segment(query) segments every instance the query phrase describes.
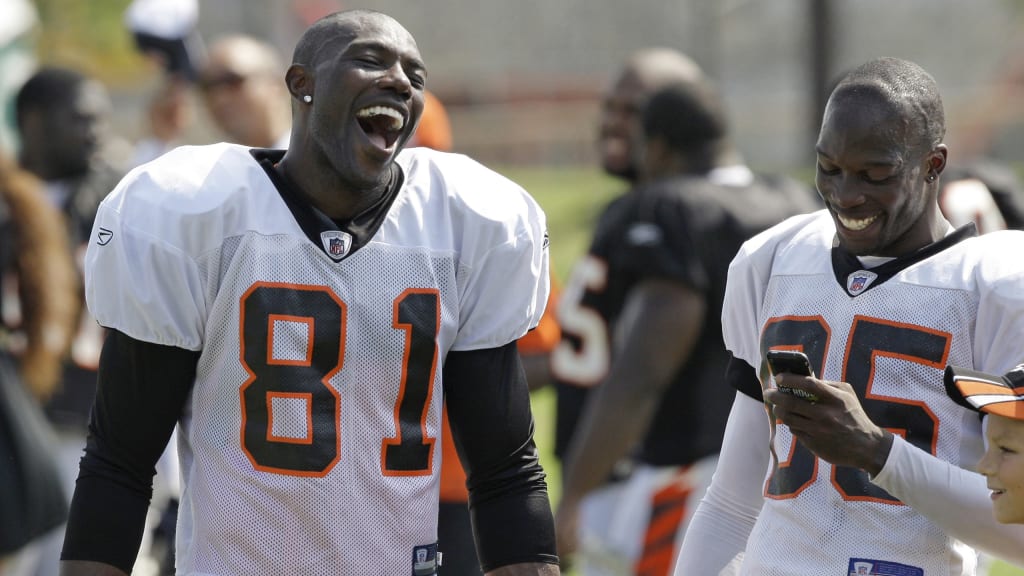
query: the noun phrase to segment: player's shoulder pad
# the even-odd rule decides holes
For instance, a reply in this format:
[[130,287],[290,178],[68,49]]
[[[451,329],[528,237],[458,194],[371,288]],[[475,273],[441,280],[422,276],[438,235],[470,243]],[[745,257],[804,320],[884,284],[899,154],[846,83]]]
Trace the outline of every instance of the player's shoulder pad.
[[1002,230],[988,233],[963,241],[964,257],[967,261],[981,287],[1000,292],[1005,291],[1016,295],[1016,299],[1024,299],[1024,292],[1019,288],[1024,280],[1024,261],[1020,256],[1024,251],[1024,231],[1014,230]]
[[159,239],[192,254],[205,250],[210,242],[218,244],[235,229],[246,225],[247,215],[258,214],[268,201],[276,201],[260,191],[273,190],[273,184],[245,146],[221,143],[210,145],[177,147],[156,159],[132,169],[105,199],[101,211],[115,212],[120,224]]
[[443,204],[449,207],[457,224],[459,213],[472,214],[475,222],[490,221],[496,225],[524,229],[544,228],[545,218],[544,213],[532,196],[518,184],[466,155],[419,147],[404,150],[397,159],[406,175],[406,186],[421,191],[428,188],[431,195],[439,194],[444,196]]
[[834,224],[828,211],[824,210],[791,216],[779,223],[757,234],[746,241],[739,250],[733,262],[734,266],[749,262],[758,267],[770,267],[776,262],[789,262],[806,264],[809,258],[824,253],[828,258],[830,243],[834,234]]

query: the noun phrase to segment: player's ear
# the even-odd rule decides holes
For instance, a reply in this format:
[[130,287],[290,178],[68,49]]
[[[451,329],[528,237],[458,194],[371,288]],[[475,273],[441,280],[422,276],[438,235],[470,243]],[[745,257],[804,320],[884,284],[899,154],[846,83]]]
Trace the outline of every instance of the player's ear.
[[300,102],[305,101],[306,96],[312,97],[314,84],[313,79],[306,67],[300,64],[292,64],[288,69],[285,75],[285,82],[292,97]]
[[943,172],[947,164],[947,160],[948,150],[946,144],[938,144],[929,154],[927,161],[928,163],[928,175],[933,175],[937,176]]

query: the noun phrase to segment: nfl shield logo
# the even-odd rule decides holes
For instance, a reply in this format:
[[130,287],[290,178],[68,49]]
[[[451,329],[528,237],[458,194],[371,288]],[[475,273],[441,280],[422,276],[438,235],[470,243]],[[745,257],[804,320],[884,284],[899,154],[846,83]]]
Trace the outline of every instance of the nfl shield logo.
[[352,243],[352,236],[346,232],[333,230],[335,231],[325,231],[321,233],[321,238],[325,252],[335,261],[339,261],[349,254]]
[[856,296],[868,288],[877,277],[877,274],[869,271],[861,270],[848,276],[847,285],[848,293],[852,296]]

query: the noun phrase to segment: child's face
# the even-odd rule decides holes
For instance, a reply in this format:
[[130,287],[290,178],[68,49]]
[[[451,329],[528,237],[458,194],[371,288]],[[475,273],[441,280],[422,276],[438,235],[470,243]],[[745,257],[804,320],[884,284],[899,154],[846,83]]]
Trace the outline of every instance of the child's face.
[[996,520],[1002,523],[1024,523],[1024,420],[1017,420],[996,415],[988,415],[986,435],[988,443],[987,451],[978,464],[977,468],[980,473],[986,476],[988,488],[992,491],[991,497]]

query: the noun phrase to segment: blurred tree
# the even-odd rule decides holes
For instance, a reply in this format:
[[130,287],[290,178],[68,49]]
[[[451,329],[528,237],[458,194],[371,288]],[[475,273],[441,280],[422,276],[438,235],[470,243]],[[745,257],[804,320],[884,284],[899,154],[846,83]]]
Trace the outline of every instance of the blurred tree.
[[39,14],[39,25],[36,33],[35,50],[40,63],[72,67],[99,79],[112,88],[134,84],[147,67],[147,61],[140,56],[134,45],[132,36],[124,24],[124,12],[131,0],[34,0]]

